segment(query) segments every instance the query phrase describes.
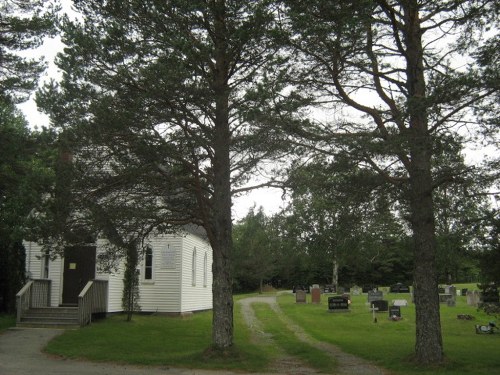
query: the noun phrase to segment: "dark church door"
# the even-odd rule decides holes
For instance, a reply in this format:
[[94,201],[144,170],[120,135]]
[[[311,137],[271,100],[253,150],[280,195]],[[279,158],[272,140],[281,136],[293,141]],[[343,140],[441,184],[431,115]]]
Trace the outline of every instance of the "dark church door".
[[63,292],[62,299],[63,305],[78,305],[78,296],[89,280],[95,279],[95,270],[96,250],[96,246],[74,246],[65,248],[64,257]]

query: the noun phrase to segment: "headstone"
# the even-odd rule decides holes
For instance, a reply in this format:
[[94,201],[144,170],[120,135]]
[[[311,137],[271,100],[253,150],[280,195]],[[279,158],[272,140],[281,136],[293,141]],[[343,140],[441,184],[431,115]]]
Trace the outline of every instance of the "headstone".
[[467,294],[468,289],[467,288],[463,288],[461,291],[461,295],[464,296],[468,295]]
[[441,294],[446,294],[445,288],[443,287],[438,287],[438,293]]
[[398,299],[396,300],[392,300],[392,305],[395,306],[399,307],[402,306],[408,306],[408,301],[405,299]]
[[296,290],[296,303],[306,303],[306,292],[303,290]]
[[349,312],[349,300],[346,298],[342,296],[334,296],[328,298],[328,311],[331,312]]
[[368,292],[368,301],[370,304],[374,301],[381,300],[383,299],[383,292],[381,291],[376,291],[372,290]]
[[360,287],[356,285],[351,288],[351,292],[353,296],[357,296],[361,295],[362,291],[362,287],[361,289]]
[[362,288],[362,293],[368,293],[370,291],[377,290],[377,287],[374,285],[364,285]]
[[328,284],[326,285],[325,285],[324,289],[324,293],[334,293],[335,291],[335,289],[333,285],[329,284]]
[[456,300],[453,298],[449,299],[447,302],[447,306],[450,307],[455,307],[456,305]]
[[314,303],[319,304],[321,301],[321,291],[319,287],[319,285],[313,285],[313,287],[311,290],[311,297],[312,303]]
[[399,293],[410,293],[410,287],[407,285],[401,285],[399,289]]
[[393,317],[400,318],[401,318],[401,311],[400,306],[390,306],[389,309],[389,318],[395,318]]
[[455,300],[456,294],[456,287],[452,285],[445,287],[445,293],[443,294],[448,294],[452,295]]
[[450,294],[439,294],[439,302],[442,303],[448,303],[449,300],[453,300],[454,298],[454,296]]
[[478,290],[474,290],[473,292],[473,296],[474,306],[478,306],[478,305],[480,302],[480,292]]
[[467,305],[477,307],[477,306],[479,302],[479,292],[476,290],[472,291],[467,291],[466,293]]
[[371,307],[375,307],[379,312],[384,312],[388,311],[388,301],[384,300],[376,300],[371,302],[370,303]]
[[391,293],[410,293],[410,287],[407,285],[401,283],[397,283],[393,285],[391,285],[390,290]]

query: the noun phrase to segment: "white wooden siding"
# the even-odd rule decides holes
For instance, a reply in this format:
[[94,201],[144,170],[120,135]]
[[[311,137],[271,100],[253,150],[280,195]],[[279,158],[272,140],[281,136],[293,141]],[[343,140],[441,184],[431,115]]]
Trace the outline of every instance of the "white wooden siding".
[[[139,266],[140,274],[139,286],[141,311],[153,312],[176,313],[212,309],[212,250],[207,241],[191,234],[183,235],[167,235],[152,237],[147,242],[153,248],[153,280],[144,280],[144,263],[142,259]],[[123,280],[125,265],[124,259],[114,273],[99,272],[99,267],[96,263],[96,279],[108,280],[108,312],[123,312],[122,304]],[[49,263],[49,277],[52,281],[51,300],[51,306],[58,306],[62,301],[62,289],[64,261],[60,256]],[[42,261],[43,257],[40,244],[26,242],[26,269],[30,272],[31,278],[41,278],[43,265]],[[192,255],[195,246],[197,250],[196,265],[196,282],[193,286],[192,273]],[[100,240],[97,244],[97,254],[103,249],[104,241]],[[207,267],[206,284],[204,274],[205,254],[207,254]]]
[[[59,306],[62,301],[62,290],[63,270],[64,264],[63,260],[59,255],[54,260],[49,261],[49,279],[52,280],[51,285],[51,295],[50,306],[55,307]],[[42,278],[43,260],[44,254],[42,251],[42,246],[34,242],[25,242],[24,244],[26,252],[26,270],[30,279],[38,279]]]
[[141,261],[140,268],[140,297],[139,304],[141,307],[141,311],[150,312],[180,312],[180,295],[181,291],[180,286],[182,242],[178,236],[166,235],[151,238],[147,243],[153,248],[153,276],[152,280],[144,280],[144,260]]
[[[181,304],[181,308],[180,312],[184,312],[201,310],[212,309],[212,250],[207,242],[194,235],[189,235],[182,238],[183,246],[182,263],[183,261],[182,274],[182,290],[180,298]],[[192,278],[192,268],[193,252],[196,247],[196,279],[194,284]],[[204,259],[206,253],[207,255],[207,284],[204,283]]]
[[[104,280],[108,280],[108,312],[119,312],[123,311],[122,303],[123,280],[125,265],[125,261],[122,259],[116,269],[111,272],[100,272],[98,263],[96,266],[96,279]],[[97,254],[104,251],[105,241],[99,240],[97,244]]]

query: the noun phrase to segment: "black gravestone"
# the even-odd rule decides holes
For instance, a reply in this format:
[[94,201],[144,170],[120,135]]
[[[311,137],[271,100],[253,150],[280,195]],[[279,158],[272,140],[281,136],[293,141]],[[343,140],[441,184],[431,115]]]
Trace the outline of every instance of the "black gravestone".
[[398,284],[391,285],[390,288],[390,292],[393,293],[410,293],[410,287],[401,283],[396,283]]
[[388,311],[388,301],[384,300],[376,300],[371,302],[370,303],[370,307],[374,307],[378,312],[384,312]]
[[410,293],[410,287],[406,285],[401,285],[399,289],[399,293]]
[[400,306],[390,306],[389,311],[389,318],[396,317],[400,318],[401,316],[401,311]]
[[349,302],[348,298],[341,296],[334,296],[328,298],[328,308],[330,312],[345,312],[349,311]]

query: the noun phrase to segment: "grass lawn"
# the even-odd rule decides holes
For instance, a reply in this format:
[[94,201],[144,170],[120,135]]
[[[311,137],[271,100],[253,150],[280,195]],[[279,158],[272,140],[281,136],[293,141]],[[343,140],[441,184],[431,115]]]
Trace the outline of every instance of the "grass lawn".
[[11,327],[14,327],[16,323],[16,319],[15,315],[0,314],[0,333]]
[[[68,331],[52,340],[46,348],[46,352],[70,358],[82,358],[94,361],[101,361],[144,365],[182,367],[206,369],[226,369],[231,370],[246,369],[253,372],[264,371],[272,355],[264,350],[266,349],[250,344],[250,333],[241,319],[235,319],[235,350],[217,355],[207,350],[211,343],[211,312],[201,312],[185,318],[156,315],[134,315],[132,322],[126,322],[123,315],[114,316],[78,330]],[[241,316],[237,306],[235,306],[235,316]]]
[[[411,357],[414,352],[415,338],[415,311],[412,303],[407,307],[401,307],[402,321],[395,321],[388,320],[388,312],[377,313],[377,323],[373,323],[372,314],[367,307],[367,295],[352,296],[351,313],[327,313],[327,295],[322,295],[321,305],[296,305],[293,295],[284,295],[279,298],[280,305],[284,312],[316,339],[338,345],[345,351],[367,359],[398,374],[445,374],[456,375],[467,374],[472,375],[500,373],[500,334],[488,335],[479,335],[475,333],[474,325],[487,323],[493,318],[466,304],[466,297],[457,297],[456,307],[441,306],[441,320],[445,353],[447,360],[446,364],[439,368],[425,369],[419,368],[411,363]],[[411,299],[409,294],[384,294],[384,299],[390,301],[394,299]],[[476,317],[475,321],[457,320],[457,314],[468,314]]]
[[[414,350],[415,330],[415,314],[413,305],[401,308],[403,320],[395,322],[389,320],[386,312],[377,313],[378,323],[373,323],[372,316],[366,305],[367,295],[354,296],[349,313],[327,313],[327,295],[322,295],[321,304],[296,304],[293,294],[286,294],[279,297],[280,306],[287,316],[303,327],[305,331],[317,339],[335,344],[348,352],[370,360],[398,375],[425,375],[438,374],[461,375],[476,375],[500,373],[500,334],[488,335],[475,334],[474,324],[485,324],[493,318],[466,305],[466,297],[457,297],[457,307],[441,306],[442,326],[444,345],[447,362],[443,367],[428,369],[419,368],[409,361]],[[105,361],[177,367],[238,370],[263,372],[276,355],[276,350],[268,345],[257,346],[250,338],[250,334],[241,317],[239,305],[235,303],[235,350],[217,357],[208,351],[211,340],[211,312],[198,313],[188,318],[157,316],[135,316],[133,322],[127,323],[123,316],[116,316],[75,331],[69,331],[50,342],[47,348],[47,352],[71,358],[85,358],[95,361]],[[306,362],[314,362],[322,372],[330,372],[332,364],[324,354],[298,341],[267,305],[255,304],[254,308],[266,331],[272,334],[274,339],[286,353],[297,356]],[[409,294],[384,294],[384,299],[411,299]],[[457,314],[469,314],[476,317],[475,321],[457,320]]]

